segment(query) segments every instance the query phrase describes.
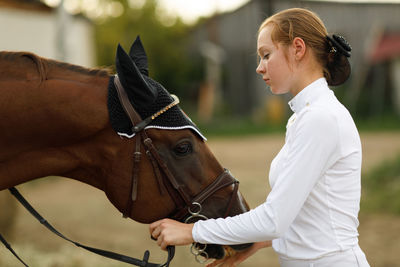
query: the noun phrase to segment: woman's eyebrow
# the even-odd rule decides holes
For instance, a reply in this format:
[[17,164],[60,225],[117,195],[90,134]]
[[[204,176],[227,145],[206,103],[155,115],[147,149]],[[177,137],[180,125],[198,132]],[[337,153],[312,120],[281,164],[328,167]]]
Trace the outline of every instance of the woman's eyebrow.
[[265,50],[269,50],[265,48],[267,47],[264,45],[260,46],[257,50],[258,54],[261,55],[264,49]]

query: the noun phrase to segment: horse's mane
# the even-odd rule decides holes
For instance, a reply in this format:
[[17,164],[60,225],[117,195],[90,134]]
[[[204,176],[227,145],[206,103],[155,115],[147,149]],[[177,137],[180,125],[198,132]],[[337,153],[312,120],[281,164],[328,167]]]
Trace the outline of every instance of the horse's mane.
[[47,59],[48,66],[49,65],[55,65],[56,67],[68,69],[68,70],[81,73],[82,74],[94,76],[108,76],[111,74],[111,70],[106,68],[88,68],[77,65],[67,63],[59,61]]
[[13,62],[24,59],[29,59],[33,61],[37,67],[38,71],[42,77],[42,81],[43,80],[47,79],[48,73],[52,68],[57,68],[78,73],[82,75],[95,76],[100,76],[102,77],[111,75],[111,70],[107,68],[88,68],[80,66],[59,61],[51,59],[44,58],[36,55],[36,54],[29,52],[12,52],[0,51],[0,60],[5,60]]

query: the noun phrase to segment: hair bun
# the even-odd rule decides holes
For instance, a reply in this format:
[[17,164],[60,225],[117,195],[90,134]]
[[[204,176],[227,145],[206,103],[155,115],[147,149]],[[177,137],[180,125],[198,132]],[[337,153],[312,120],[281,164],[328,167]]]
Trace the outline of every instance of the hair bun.
[[351,53],[350,53],[352,49],[350,45],[345,39],[343,36],[340,36],[333,34],[332,37],[328,36],[326,36],[327,39],[331,48],[331,51],[334,52],[338,52],[342,54],[347,57],[351,57]]
[[328,45],[328,56],[327,67],[329,74],[327,77],[328,84],[332,86],[337,86],[342,84],[349,78],[351,71],[350,63],[348,59],[351,55],[351,51],[352,49],[350,45],[343,36],[333,35],[331,36],[326,36],[327,41]]

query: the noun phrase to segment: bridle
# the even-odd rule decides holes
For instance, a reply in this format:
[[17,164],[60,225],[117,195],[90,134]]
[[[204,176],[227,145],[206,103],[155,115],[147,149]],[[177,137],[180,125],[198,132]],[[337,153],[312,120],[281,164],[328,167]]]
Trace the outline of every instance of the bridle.
[[[146,154],[151,162],[153,169],[159,188],[161,194],[168,193],[174,202],[176,207],[175,211],[167,217],[187,223],[194,222],[200,220],[208,219],[205,215],[201,214],[203,202],[215,193],[223,188],[234,185],[232,193],[223,218],[227,217],[229,214],[238,191],[238,186],[239,182],[233,177],[227,169],[226,169],[210,184],[194,197],[191,197],[178,182],[168,167],[164,160],[160,156],[151,139],[146,132],[145,127],[153,121],[153,120],[179,103],[179,99],[174,95],[170,95],[174,98],[173,102],[154,114],[142,120],[140,116],[133,107],[130,102],[126,92],[119,79],[118,75],[114,75],[114,84],[117,91],[120,102],[125,112],[128,116],[133,126],[131,131],[136,135],[132,180],[130,190],[130,197],[123,213],[123,217],[128,217],[132,208],[132,204],[137,198],[137,188],[139,172],[139,166],[141,159],[141,144],[145,144]],[[208,259],[208,255],[206,252],[206,245],[194,243],[191,248],[191,252],[195,255],[196,261],[202,263],[198,255]],[[161,170],[165,174],[166,182],[161,174]]]
[[[147,134],[145,128],[148,125],[157,117],[179,103],[179,99],[173,95],[173,102],[151,116],[142,120],[129,101],[126,91],[121,84],[117,75],[114,75],[114,83],[121,105],[128,116],[133,126],[132,131],[136,136],[133,169],[129,195],[125,210],[123,212],[123,217],[129,217],[133,202],[137,199],[137,187],[139,175],[139,167],[141,160],[141,145],[143,144],[145,148],[146,154],[152,165],[153,169],[159,188],[161,194],[168,193],[174,202],[176,207],[174,211],[167,217],[187,223],[192,223],[198,220],[208,219],[202,212],[202,203],[216,192],[228,186],[234,185],[233,191],[225,212],[224,217],[228,216],[237,195],[239,182],[225,169],[211,184],[207,186],[199,193],[193,197],[186,193],[183,186],[179,184],[165,162],[159,154],[151,139]],[[15,187],[8,189],[16,198],[38,221],[55,234],[77,246],[99,255],[119,261],[142,267],[168,267],[174,256],[175,248],[172,246],[167,247],[168,255],[167,261],[163,264],[149,263],[149,251],[145,251],[144,255],[142,260],[112,252],[86,246],[72,240],[66,237],[58,231],[38,213],[18,191]],[[208,259],[208,255],[204,244],[194,243],[191,248],[192,253],[198,262],[203,263],[199,256]],[[24,266],[28,266],[15,252],[5,239],[0,233],[0,240]]]

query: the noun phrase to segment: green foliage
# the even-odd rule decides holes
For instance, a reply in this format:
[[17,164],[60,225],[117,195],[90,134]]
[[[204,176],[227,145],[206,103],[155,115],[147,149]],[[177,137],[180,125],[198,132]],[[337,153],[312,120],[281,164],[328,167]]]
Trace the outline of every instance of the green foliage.
[[362,212],[382,212],[387,213],[400,214],[400,155],[390,161],[386,161],[374,169],[368,174],[363,176]]
[[100,22],[96,26],[96,43],[99,65],[106,66],[114,66],[116,48],[119,42],[124,48],[128,52],[137,35],[140,35],[148,56],[149,62],[149,75],[156,80],[163,84],[166,89],[182,98],[186,98],[193,96],[196,85],[202,79],[201,65],[199,60],[195,60],[189,56],[187,49],[188,45],[187,32],[190,29],[178,18],[172,26],[167,26],[163,24],[160,18],[160,12],[157,8],[157,1],[153,0],[147,0],[143,7],[139,9],[131,8],[126,0],[120,0],[124,7],[124,11],[122,15],[116,18],[110,17]]
[[384,130],[389,131],[393,131],[391,130],[398,131],[400,128],[400,116],[394,113],[387,113],[382,115],[367,117],[369,118],[363,118],[357,117],[355,118],[358,129],[364,131],[380,131]]

